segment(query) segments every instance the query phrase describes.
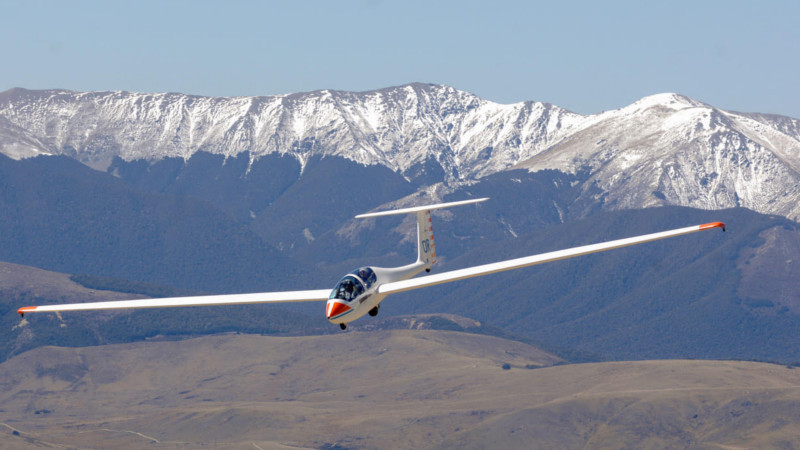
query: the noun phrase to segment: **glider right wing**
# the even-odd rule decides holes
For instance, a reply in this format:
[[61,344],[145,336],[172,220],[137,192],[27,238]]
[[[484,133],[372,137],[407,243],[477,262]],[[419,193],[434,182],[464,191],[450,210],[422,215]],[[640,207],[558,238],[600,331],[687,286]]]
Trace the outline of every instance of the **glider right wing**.
[[454,281],[535,265],[628,246],[691,233],[716,228],[725,229],[725,224],[721,222],[715,222],[706,224],[627,238],[541,254],[461,269],[428,276],[383,284],[378,289],[379,293],[391,294]]

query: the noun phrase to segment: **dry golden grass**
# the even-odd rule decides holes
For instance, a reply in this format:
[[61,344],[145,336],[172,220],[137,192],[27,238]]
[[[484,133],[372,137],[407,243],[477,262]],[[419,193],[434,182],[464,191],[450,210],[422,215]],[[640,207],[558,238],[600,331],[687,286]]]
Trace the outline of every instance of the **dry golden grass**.
[[0,364],[0,437],[3,449],[57,446],[84,448],[284,448],[316,448],[335,445],[346,448],[732,448],[800,446],[800,371],[769,364],[717,361],[652,361],[550,366],[559,360],[535,347],[491,337],[443,331],[406,331],[354,332],[322,337],[213,336],[177,342],[153,342],[75,349],[43,347]]

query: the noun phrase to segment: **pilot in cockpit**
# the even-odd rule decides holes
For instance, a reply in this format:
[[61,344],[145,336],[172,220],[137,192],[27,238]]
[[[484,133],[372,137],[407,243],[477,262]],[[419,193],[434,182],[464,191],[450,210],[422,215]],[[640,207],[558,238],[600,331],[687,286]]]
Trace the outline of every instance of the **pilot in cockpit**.
[[348,275],[339,282],[332,292],[331,297],[343,300],[349,302],[356,298],[364,292],[364,287],[358,279],[352,276]]
[[371,268],[367,267],[363,267],[358,269],[355,273],[365,284],[365,288],[369,289],[376,280],[376,274]]

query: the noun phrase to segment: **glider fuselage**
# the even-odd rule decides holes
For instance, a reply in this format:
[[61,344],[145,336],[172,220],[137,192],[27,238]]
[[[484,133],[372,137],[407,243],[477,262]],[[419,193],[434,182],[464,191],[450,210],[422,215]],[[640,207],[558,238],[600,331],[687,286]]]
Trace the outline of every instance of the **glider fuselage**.
[[363,316],[372,311],[376,313],[381,301],[386,297],[387,293],[380,293],[379,289],[382,284],[409,279],[413,277],[424,270],[429,270],[431,264],[423,261],[419,261],[405,266],[394,268],[362,267],[351,272],[343,277],[332,290],[326,305],[326,317],[332,324],[346,324]]

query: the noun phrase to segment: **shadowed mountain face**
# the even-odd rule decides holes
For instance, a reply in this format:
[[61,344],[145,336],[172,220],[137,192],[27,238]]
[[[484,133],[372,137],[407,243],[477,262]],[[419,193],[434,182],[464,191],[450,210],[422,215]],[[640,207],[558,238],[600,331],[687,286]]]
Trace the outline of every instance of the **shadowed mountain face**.
[[69,158],[61,157],[16,161],[0,156],[0,177],[3,187],[0,197],[0,260],[30,265],[68,273],[85,273],[172,285],[198,290],[250,291],[263,288],[267,280],[283,277],[295,280],[301,269],[285,256],[264,242],[244,226],[200,199],[184,196],[154,195],[135,189],[116,178],[90,169]]
[[293,157],[270,154],[255,160],[249,152],[230,158],[199,152],[186,161],[179,158],[168,158],[151,164],[144,161],[125,162],[117,157],[108,170],[136,188],[149,193],[201,199],[240,222],[250,224],[250,229],[265,241],[280,249],[288,252],[307,245],[316,238],[357,214],[413,192],[419,187],[383,166],[365,166],[337,157],[311,157],[302,167]]
[[[453,311],[527,337],[551,350],[569,348],[582,350],[599,359],[703,358],[722,359],[750,359],[787,362],[800,360],[794,329],[799,325],[796,312],[798,284],[790,250],[800,244],[800,230],[795,223],[782,218],[759,215],[747,210],[701,211],[682,208],[660,208],[602,214],[497,242],[478,245],[464,255],[445,261],[439,271],[462,267],[683,226],[720,220],[729,224],[728,232],[701,233],[602,253],[478,279],[434,287],[427,291],[409,293],[402,306],[409,312]],[[447,255],[446,232],[436,244]]]
[[343,333],[324,337],[215,336],[176,342],[154,342],[74,349],[45,347],[23,354],[0,365],[0,417],[4,446],[63,445],[84,448],[199,447],[217,444],[232,448],[292,446],[297,447],[383,448],[390,447],[439,448],[682,447],[775,447],[800,445],[796,405],[800,391],[800,372],[782,366],[742,362],[659,361],[550,366],[559,359],[527,345],[491,337],[440,331],[409,331]]

